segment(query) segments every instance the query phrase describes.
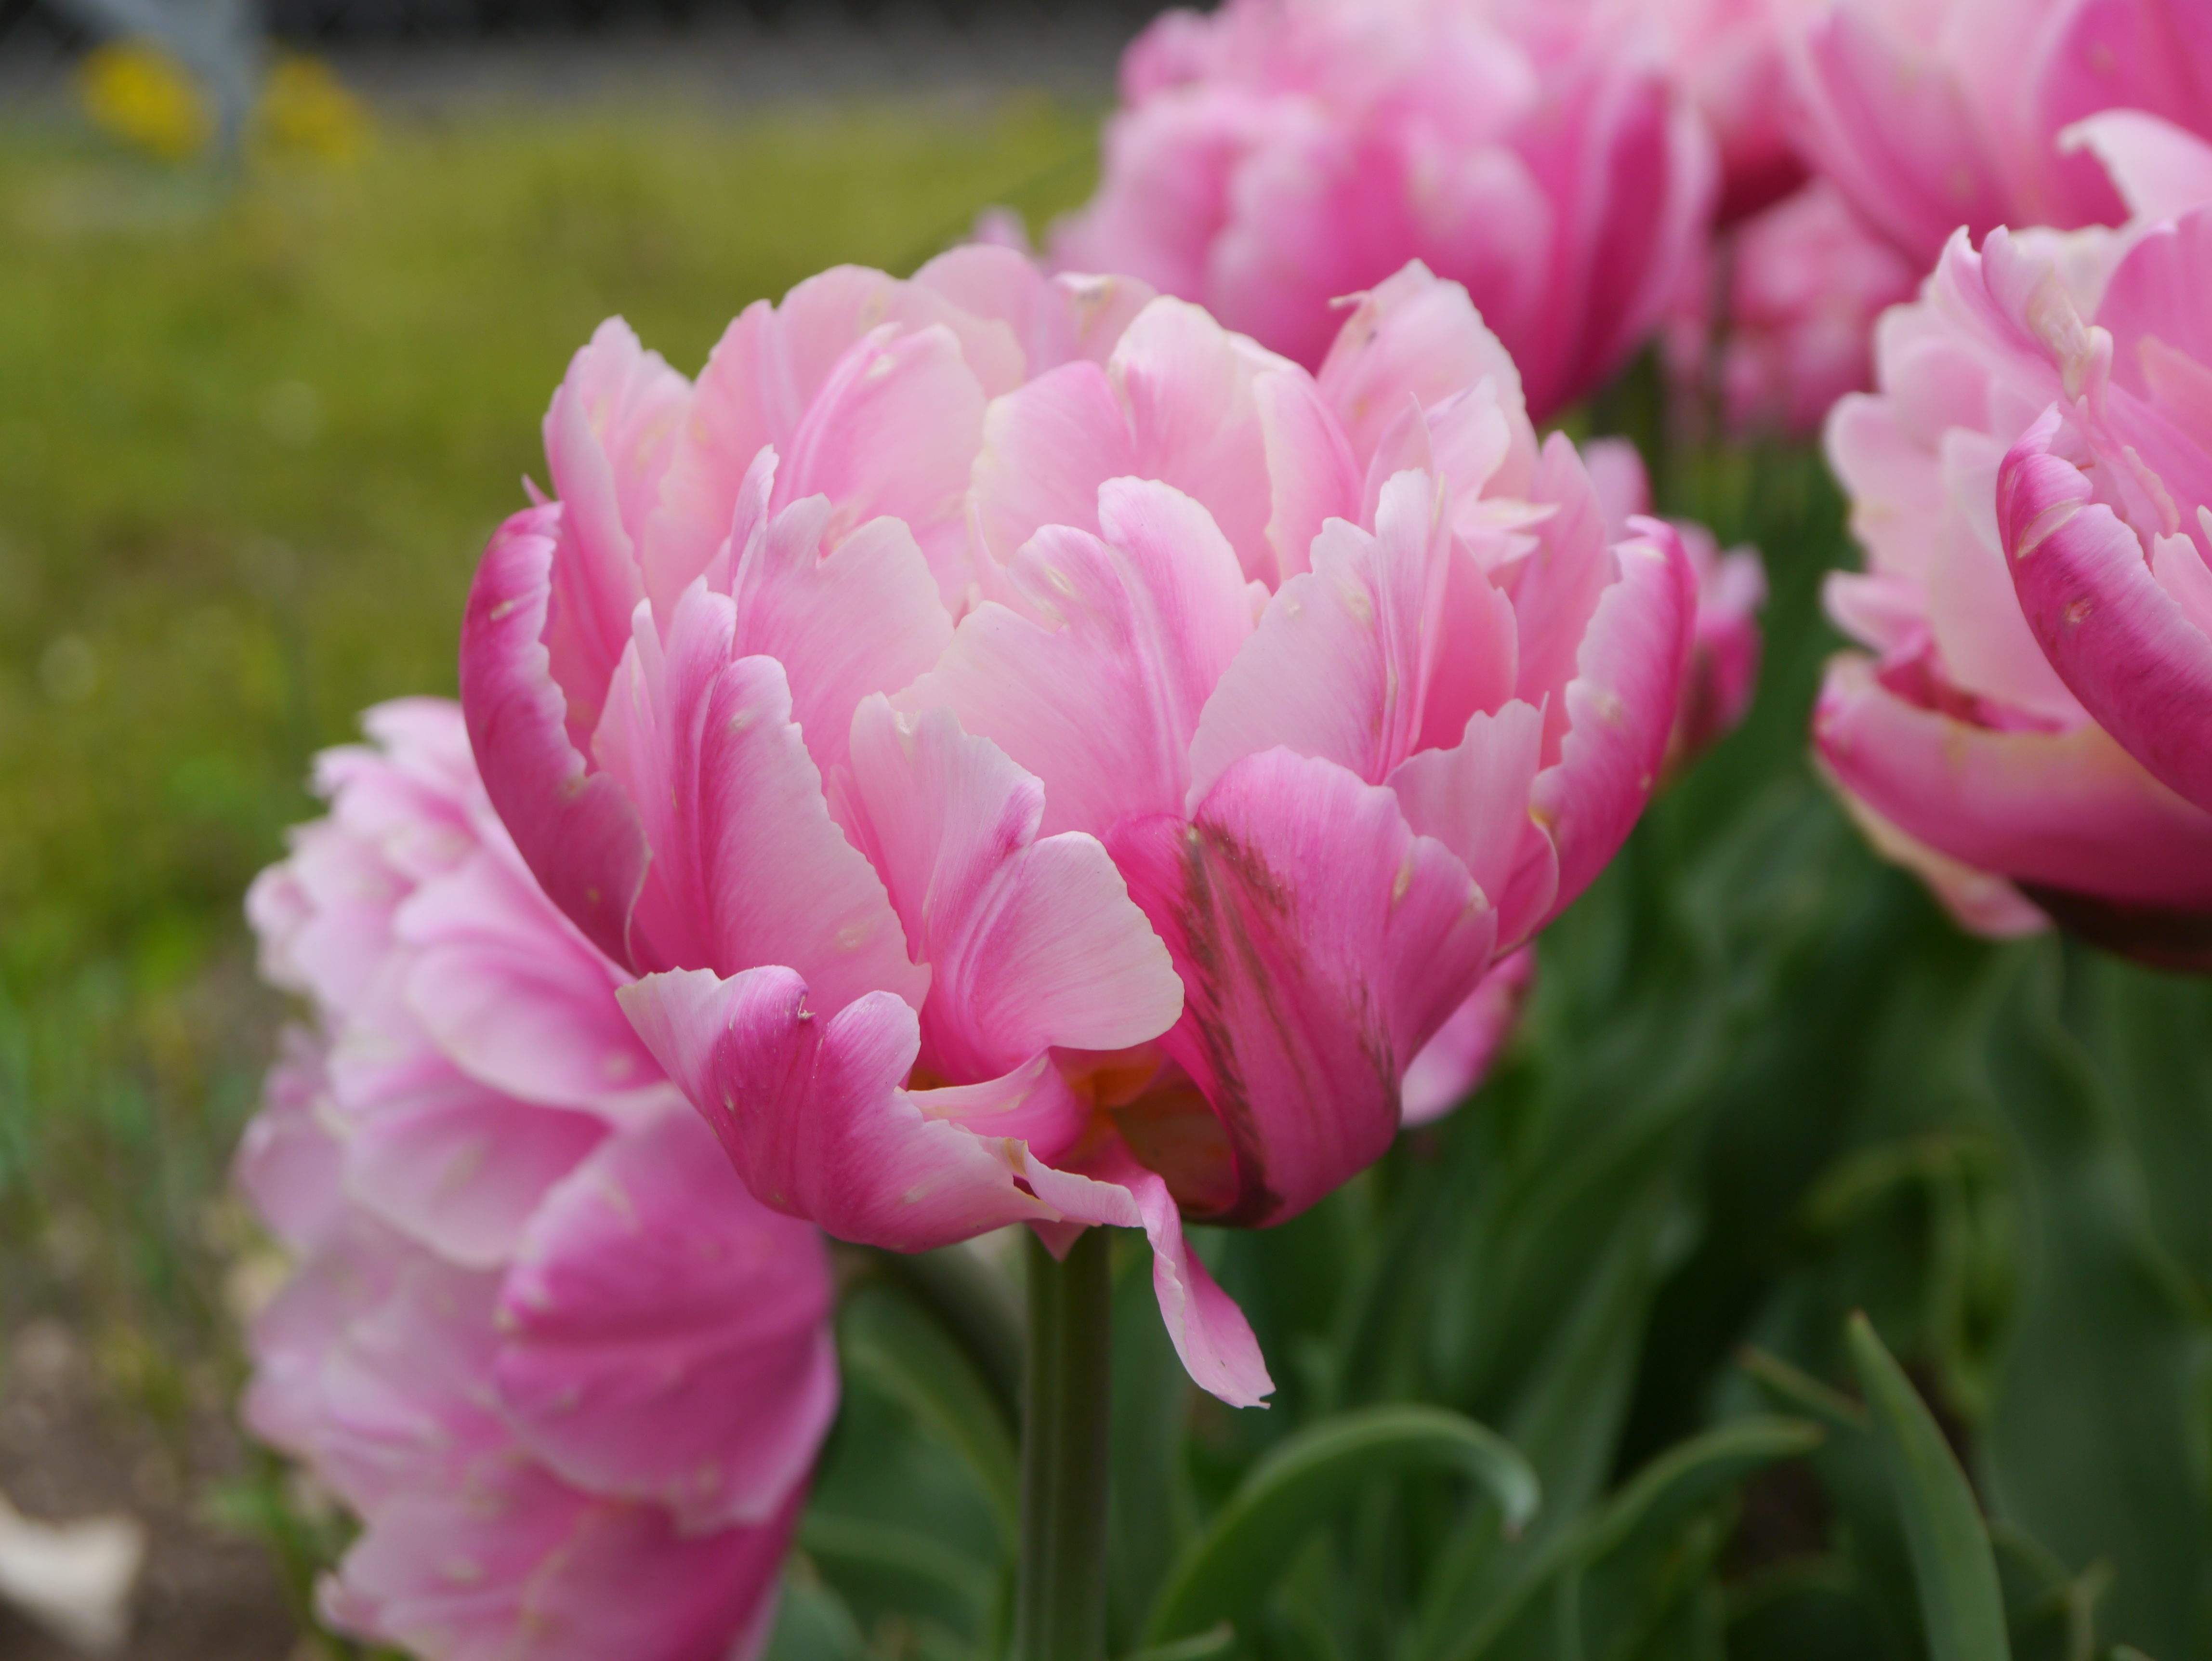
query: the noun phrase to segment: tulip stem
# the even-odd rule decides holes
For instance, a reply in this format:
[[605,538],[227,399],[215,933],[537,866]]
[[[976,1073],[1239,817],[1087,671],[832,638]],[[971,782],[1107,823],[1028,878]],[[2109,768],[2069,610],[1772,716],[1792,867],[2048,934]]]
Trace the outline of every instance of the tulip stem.
[[1056,1261],[1032,1234],[1027,1246],[1028,1327],[1024,1368],[1020,1512],[1021,1537],[1015,1600],[1013,1661],[1103,1661],[1109,1435],[1110,1241],[1106,1229],[1093,1227],[1079,1235],[1063,1260]]

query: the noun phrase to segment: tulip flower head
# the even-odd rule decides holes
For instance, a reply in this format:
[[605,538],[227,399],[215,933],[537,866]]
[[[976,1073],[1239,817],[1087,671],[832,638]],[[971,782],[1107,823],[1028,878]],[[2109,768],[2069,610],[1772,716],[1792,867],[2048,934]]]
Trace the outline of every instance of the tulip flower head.
[[2195,386],[2212,384],[2212,149],[2151,118],[2124,113],[2087,123],[2086,134],[2138,213],[2124,230],[1992,232],[1978,252],[1961,234],[1948,249],[1921,301],[1883,319],[1881,396],[1844,400],[1829,425],[1830,455],[1854,501],[1853,526],[1870,557],[1868,574],[1831,578],[1830,606],[1839,624],[1879,655],[1841,657],[1831,670],[1815,721],[1821,754],[1881,848],[1920,869],[1965,922],[1988,933],[2016,933],[2051,919],[2112,947],[2169,967],[2212,964],[2212,427]]
[[297,1267],[252,1325],[247,1423],[293,1456],[361,1519],[362,1530],[322,1591],[324,1615],[338,1629],[437,1661],[720,1661],[757,1654],[773,1615],[777,1577],[837,1395],[827,1254],[817,1231],[755,1202],[627,1025],[614,999],[623,976],[545,900],[517,856],[478,785],[458,708],[417,699],[370,711],[371,748],[331,751],[318,764],[331,815],[295,832],[291,856],[261,876],[248,899],[269,979],[309,1001],[314,1025],[293,1033],[238,1159],[239,1184]]
[[610,324],[578,357],[546,420],[555,499],[510,520],[484,556],[463,630],[462,697],[490,796],[549,894],[638,981],[618,995],[643,1041],[713,1125],[753,1194],[845,1239],[912,1251],[1024,1222],[1058,1245],[1092,1224],[1145,1228],[1167,1325],[1194,1378],[1228,1402],[1255,1402],[1270,1386],[1248,1325],[1185,1245],[1182,1219],[1262,1226],[1297,1214],[1379,1156],[1398,1129],[1404,1073],[1492,970],[1589,882],[1635,822],[1662,762],[1692,626],[1691,573],[1672,527],[1645,520],[1611,538],[1583,461],[1564,438],[1539,446],[1510,362],[1459,288],[1412,266],[1358,301],[1317,377],[1133,280],[1043,277],[1006,249],[967,247],[904,281],[841,269],[738,319],[694,386]]
[[2000,225],[2068,228],[2117,223],[2127,215],[2122,196],[2094,158],[2061,141],[2067,127],[2106,110],[2132,109],[2212,136],[2212,13],[2197,0],[1824,0],[1824,4],[1783,7],[1801,142],[1808,157],[1874,228],[1923,270],[1962,225],[1977,243]]
[[1128,271],[1165,292],[1200,302],[1224,324],[1316,370],[1339,336],[1338,298],[1375,287],[1412,259],[1464,285],[1518,366],[1529,409],[1541,419],[1603,382],[1650,332],[1702,234],[1716,179],[1710,138],[1668,70],[1663,33],[1648,19],[1601,5],[1518,0],[1231,0],[1209,16],[1171,10],[1131,46],[1121,67],[1121,110],[1109,122],[1099,194],[1052,234],[1049,256],[1060,269]]

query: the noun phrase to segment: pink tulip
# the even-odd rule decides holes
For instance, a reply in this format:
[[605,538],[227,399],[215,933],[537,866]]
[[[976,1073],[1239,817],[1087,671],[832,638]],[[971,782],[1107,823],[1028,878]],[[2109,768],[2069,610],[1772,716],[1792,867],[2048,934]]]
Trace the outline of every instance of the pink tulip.
[[536,888],[477,784],[459,709],[422,699],[380,707],[367,718],[376,748],[330,751],[318,766],[331,815],[295,831],[291,857],[263,874],[248,899],[269,978],[308,1001],[314,1029],[293,1034],[239,1156],[239,1183],[298,1268],[253,1323],[247,1421],[259,1436],[301,1459],[364,1524],[322,1595],[325,1616],[341,1629],[438,1661],[717,1661],[757,1653],[773,1613],[776,1579],[837,1394],[828,1262],[817,1233],[753,1202],[629,1027],[614,1000],[627,977],[588,944]]
[[1658,26],[1674,78],[1682,87],[1716,140],[1722,178],[1717,218],[1723,226],[1756,213],[1791,193],[1807,177],[1792,136],[1793,117],[1781,35],[1785,9],[1799,0],[1610,0],[1614,15],[1626,24],[1646,19]]
[[[2212,212],[2197,211],[2111,231],[1991,233],[1980,251],[1955,238],[1918,304],[1890,313],[1880,331],[1881,396],[1845,399],[1830,422],[1829,447],[1871,569],[1831,579],[1830,611],[1876,658],[1846,654],[1832,668],[1815,721],[1822,755],[1885,850],[1920,869],[1971,926],[2001,934],[2037,926],[2045,915],[2115,948],[2169,964],[2203,961],[2212,897],[2212,774],[2203,764],[2212,715],[2203,504],[2212,502],[2212,429],[2189,378],[2207,379],[2204,309]],[[2203,200],[2212,201],[2212,152],[2142,117],[2100,117],[2087,135],[2139,204],[2187,186],[2186,159],[2196,155]]]
[[1873,325],[1881,311],[1913,297],[1918,273],[1885,241],[1872,234],[1826,180],[1815,180],[1778,204],[1741,222],[1718,246],[1717,256],[1726,281],[1717,296],[1710,271],[1691,285],[1666,339],[1668,365],[1677,379],[1697,387],[1716,383],[1723,425],[1733,434],[1778,431],[1792,436],[1814,433],[1838,398],[1871,386]]
[[1398,1128],[1402,1073],[1491,969],[1589,882],[1635,822],[1661,762],[1690,636],[1689,567],[1671,528],[1646,520],[1613,540],[1573,447],[1535,441],[1508,359],[1459,289],[1413,266],[1357,305],[1317,379],[1172,298],[1127,308],[1130,283],[1042,277],[1006,249],[968,247],[904,283],[836,271],[742,318],[691,388],[611,324],[577,359],[547,421],[558,501],[516,515],[487,551],[463,630],[462,696],[491,796],[550,894],[643,978],[619,995],[639,1033],[712,1123],[755,1195],[851,1241],[918,1250],[1024,1221],[1060,1247],[1088,1224],[1146,1228],[1166,1323],[1193,1377],[1230,1402],[1252,1402],[1271,1387],[1249,1327],[1184,1244],[1182,1216],[1259,1226],[1294,1216],[1380,1155]]
[[1132,45],[1122,65],[1122,108],[1109,123],[1099,195],[1054,233],[1050,255],[1059,268],[1130,271],[1164,292],[1201,302],[1224,322],[1310,368],[1319,368],[1342,322],[1333,301],[1375,285],[1413,259],[1462,283],[1517,363],[1530,410],[1541,418],[1602,383],[1651,332],[1701,235],[1715,181],[1710,141],[1686,99],[1672,88],[1658,29],[1595,5],[1503,0],[1231,0],[1209,17],[1170,11]]
[[1802,142],[1815,167],[1917,266],[1926,267],[1962,225],[1977,241],[2000,225],[2070,228],[2121,220],[2123,200],[2095,161],[2058,142],[2068,125],[2102,111],[2130,107],[2212,134],[2212,12],[2198,0],[1826,0],[1797,15],[1789,30],[1791,75],[1799,96]]

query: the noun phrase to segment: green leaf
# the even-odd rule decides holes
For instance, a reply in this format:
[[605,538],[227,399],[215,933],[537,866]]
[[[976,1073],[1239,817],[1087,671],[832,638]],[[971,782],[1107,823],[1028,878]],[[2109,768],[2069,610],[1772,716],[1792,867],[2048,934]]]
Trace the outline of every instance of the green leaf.
[[1276,1583],[1297,1545],[1310,1530],[1378,1475],[1408,1470],[1453,1470],[1477,1482],[1496,1500],[1508,1530],[1518,1530],[1537,1511],[1540,1488],[1533,1468],[1510,1444],[1470,1419],[1432,1407],[1399,1405],[1360,1409],[1334,1416],[1290,1438],[1257,1463],[1175,1570],[1149,1623],[1150,1638],[1157,1644],[1201,1631],[1216,1621],[1248,1616]]
[[980,1631],[992,1591],[991,1577],[964,1554],[915,1528],[810,1510],[802,1521],[798,1544],[819,1566],[823,1575],[853,1604],[905,1611],[937,1621],[956,1632]]
[[1123,1658],[1123,1661],[1212,1661],[1229,1653],[1235,1641],[1235,1628],[1225,1620],[1203,1633],[1164,1645],[1150,1646]]
[[866,1661],[869,1648],[853,1616],[835,1592],[808,1574],[787,1573],[769,1645],[763,1653],[763,1661]]
[[[2098,1618],[2104,1634],[2168,1658],[2202,1653],[2201,1611],[2212,1603],[2212,1559],[2202,1544],[2211,1529],[2198,1462],[2199,1367],[2208,1327],[2185,1275],[2159,1244],[2143,1152],[2166,1161],[2189,1157],[2188,1142],[2163,1137],[2136,1149],[2109,1086],[2064,1018],[2093,1019],[2097,1002],[2130,1001],[2152,977],[2045,946],[2024,952],[1990,1029],[1990,1080],[2012,1135],[2024,1224],[2019,1295],[1979,1451],[1993,1510],[2033,1536],[2075,1573],[2103,1558],[2117,1571]],[[2202,1079],[2143,1056],[2159,1035],[2107,1019],[2105,1049],[2135,1089],[2173,1092],[2156,1110],[2172,1120],[2208,1112]],[[2145,1102],[2132,1115],[2140,1134],[2157,1115]],[[2113,998],[2075,997],[2102,982],[2113,983]]]
[[846,1366],[910,1412],[927,1431],[962,1456],[1012,1545],[1018,1519],[1018,1482],[1013,1441],[988,1388],[960,1348],[907,1297],[885,1286],[864,1287],[849,1298],[841,1317],[841,1346]]
[[1931,1661],[2011,1661],[2006,1621],[1994,1555],[1972,1488],[1931,1414],[1863,1314],[1850,1322],[1849,1344],[1868,1398],[1872,1429],[1911,1548]]

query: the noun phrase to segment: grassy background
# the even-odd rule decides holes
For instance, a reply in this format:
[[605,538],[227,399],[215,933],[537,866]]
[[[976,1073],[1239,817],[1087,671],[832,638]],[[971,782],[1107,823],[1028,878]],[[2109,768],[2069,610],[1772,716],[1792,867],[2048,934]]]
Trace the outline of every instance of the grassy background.
[[955,239],[987,201],[1049,209],[1088,190],[1091,122],[1034,100],[972,100],[781,113],[744,121],[696,110],[507,111],[386,129],[362,160],[221,179],[137,161],[64,125],[0,125],[0,1293],[9,1329],[42,1311],[84,1324],[129,1391],[159,1412],[222,1393],[216,1271],[238,1226],[219,1199],[224,1162],[256,1089],[275,1010],[253,983],[239,899],[253,872],[281,853],[283,828],[313,811],[301,785],[313,750],[349,738],[360,708],[398,693],[451,691],[460,601],[483,540],[543,465],[537,425],[568,357],[611,312],[689,373],[743,306],[838,260],[906,269]]

